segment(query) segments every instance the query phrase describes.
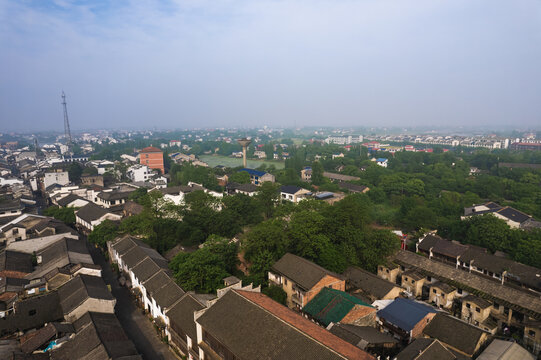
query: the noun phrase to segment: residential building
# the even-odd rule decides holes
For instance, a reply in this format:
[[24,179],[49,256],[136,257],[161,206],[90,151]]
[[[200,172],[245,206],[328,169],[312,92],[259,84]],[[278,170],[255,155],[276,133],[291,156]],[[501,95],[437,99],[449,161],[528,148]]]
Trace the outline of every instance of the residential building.
[[287,305],[292,308],[302,308],[316,296],[322,288],[329,287],[338,290],[345,291],[345,280],[339,275],[331,272],[308,260],[290,253],[286,253],[283,257],[274,264],[268,274],[269,280],[271,283],[281,287],[287,293]]
[[343,291],[325,287],[320,290],[318,294],[313,298],[302,308],[302,312],[312,319],[326,327],[333,323],[349,324],[361,326],[375,326],[376,309],[358,298]]
[[388,159],[384,158],[377,158],[376,160],[376,164],[382,167],[387,168],[388,166]]
[[466,219],[471,216],[480,215],[491,214],[498,218],[503,220],[512,228],[528,229],[531,228],[541,228],[541,222],[536,220],[531,216],[509,206],[505,206],[503,207],[493,202],[489,202],[489,203],[468,207],[464,209],[464,215],[461,219]]
[[55,200],[54,200],[59,207],[68,207],[79,208],[84,206],[90,202],[90,201],[83,198],[73,193],[71,193],[67,195],[60,198],[55,198]]
[[365,193],[369,191],[370,189],[366,186],[362,185],[358,185],[343,181],[338,181],[338,184],[341,189],[345,189],[347,190],[351,193]]
[[289,309],[260,293],[237,290],[231,290],[217,300],[215,304],[195,316],[196,325],[197,341],[200,359],[319,359],[323,360],[344,359],[375,359],[372,356],[355,346],[341,339]]
[[436,339],[418,338],[411,343],[398,354],[393,360],[456,360],[457,358],[454,354],[445,347],[441,342]]
[[388,334],[380,332],[376,328],[369,326],[358,326],[349,324],[333,323],[327,328],[331,333],[352,344],[374,355],[377,355],[383,357],[390,353],[395,353],[400,343],[395,338]]
[[409,270],[402,274],[401,282],[401,286],[410,294],[415,297],[421,297],[423,293],[423,287],[429,280],[422,274],[414,270]]
[[84,186],[90,186],[97,185],[102,187],[104,186],[103,175],[82,175],[81,178],[81,185]]
[[297,186],[289,185],[284,185],[280,187],[280,199],[289,201],[297,203],[308,198],[312,195],[311,191],[302,188]]
[[111,191],[103,191],[98,194],[95,202],[96,204],[105,208],[109,208],[117,205],[121,205],[125,203],[129,197],[132,191],[125,191],[113,190]]
[[385,331],[391,333],[396,337],[407,343],[411,342],[413,339],[421,336],[424,329],[430,322],[436,314],[436,311],[431,307],[422,303],[413,300],[401,298],[397,298],[391,303],[376,313],[381,327]]
[[141,150],[139,154],[140,160],[140,164],[145,165],[152,169],[160,170],[161,174],[165,173],[163,156],[163,152],[159,149],[155,147],[146,147]]
[[490,344],[477,358],[477,360],[535,360],[535,357],[525,349],[516,343],[517,342],[494,339]]
[[120,214],[116,214],[93,203],[88,203],[88,204],[79,209],[75,211],[76,219],[76,226],[88,233],[92,231],[95,227],[101,223],[106,220],[117,221],[121,220],[122,216]]
[[359,177],[346,175],[328,172],[324,172],[323,175],[325,177],[331,180],[332,181],[343,181],[341,182],[356,181],[361,179]]
[[426,337],[434,338],[438,340],[449,349],[465,356],[472,357],[479,352],[480,349],[488,339],[490,334],[479,328],[447,314],[437,313],[430,323],[424,328],[423,333]]
[[429,296],[428,301],[435,304],[436,306],[441,307],[446,309],[450,309],[453,305],[454,300],[457,295],[457,289],[448,284],[443,282],[436,281],[428,285],[429,289]]
[[355,267],[349,267],[343,274],[346,280],[346,287],[348,291],[356,296],[358,296],[370,303],[376,300],[393,300],[399,296],[403,289],[395,283],[385,280],[365,270]]
[[482,327],[488,322],[490,316],[493,309],[492,303],[479,297],[470,294],[463,297],[462,300],[461,314],[461,318],[469,323],[473,324],[477,326]]
[[301,180],[306,181],[311,181],[312,173],[312,168],[310,167],[304,167],[301,171]]
[[256,195],[259,190],[258,186],[251,183],[249,184],[240,184],[232,182],[228,182],[225,188],[227,194],[231,195],[238,194],[243,194],[245,195],[252,196]]
[[86,313],[90,311],[95,312],[113,314],[116,300],[108,289],[101,277],[79,274],[58,289],[58,293],[65,320],[72,322],[78,319]]
[[250,180],[252,184],[260,186],[263,182],[270,182],[274,183],[275,181],[275,176],[269,173],[252,169],[246,168],[242,169],[238,171],[243,171],[247,172],[250,176]]
[[54,172],[46,172],[43,177],[43,189],[47,189],[50,186],[54,184],[63,185],[61,186],[67,185],[70,183],[69,176],[67,171],[56,171]]
[[145,165],[137,164],[128,168],[127,172],[126,173],[127,177],[133,182],[145,182],[147,181],[154,176],[154,172],[147,166]]

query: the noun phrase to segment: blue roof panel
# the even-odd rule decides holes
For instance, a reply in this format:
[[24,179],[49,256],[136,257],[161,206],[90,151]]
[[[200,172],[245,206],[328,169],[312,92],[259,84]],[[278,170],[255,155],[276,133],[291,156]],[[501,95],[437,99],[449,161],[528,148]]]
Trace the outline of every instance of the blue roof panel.
[[266,172],[262,171],[255,170],[255,169],[244,168],[239,171],[244,171],[249,173],[251,175],[258,176],[260,177],[266,174]]
[[398,298],[383,309],[377,312],[377,316],[384,319],[388,322],[406,331],[411,331],[415,326],[420,321],[429,313],[436,313],[436,310],[426,305],[408,299]]

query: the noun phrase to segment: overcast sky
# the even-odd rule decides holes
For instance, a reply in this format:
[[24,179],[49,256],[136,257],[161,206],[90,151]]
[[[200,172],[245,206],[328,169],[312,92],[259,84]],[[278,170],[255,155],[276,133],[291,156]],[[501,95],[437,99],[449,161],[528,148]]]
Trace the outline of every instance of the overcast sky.
[[402,126],[449,124],[487,126],[541,127],[541,0],[396,0],[343,1],[339,0],[258,1],[182,0],[161,1],[131,0],[78,0],[0,0],[0,130],[64,130],[60,92],[66,91],[71,128],[171,128],[227,126],[377,125]]

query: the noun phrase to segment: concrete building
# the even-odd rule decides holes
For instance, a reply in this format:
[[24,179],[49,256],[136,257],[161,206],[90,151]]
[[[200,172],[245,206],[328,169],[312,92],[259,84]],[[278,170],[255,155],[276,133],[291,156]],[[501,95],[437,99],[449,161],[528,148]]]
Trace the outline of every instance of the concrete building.
[[145,165],[152,169],[160,170],[161,174],[165,173],[163,156],[163,152],[159,149],[155,147],[146,147],[140,151],[139,155],[140,159],[140,164]]

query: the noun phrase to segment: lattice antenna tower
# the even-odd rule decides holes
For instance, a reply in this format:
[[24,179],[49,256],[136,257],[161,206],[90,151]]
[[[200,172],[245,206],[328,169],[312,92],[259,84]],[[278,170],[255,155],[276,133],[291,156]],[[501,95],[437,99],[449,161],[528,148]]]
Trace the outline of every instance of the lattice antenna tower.
[[62,92],[62,102],[64,114],[64,124],[65,136],[66,144],[68,148],[68,154],[71,155],[72,141],[70,128],[67,110],[67,104],[65,98],[65,94],[63,90]]
[[38,141],[37,137],[34,137],[34,143],[35,153],[36,163],[38,159],[39,149]]

